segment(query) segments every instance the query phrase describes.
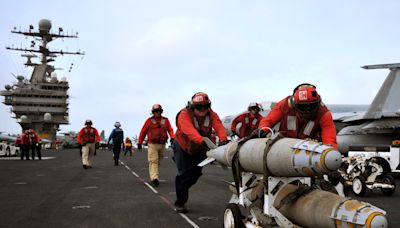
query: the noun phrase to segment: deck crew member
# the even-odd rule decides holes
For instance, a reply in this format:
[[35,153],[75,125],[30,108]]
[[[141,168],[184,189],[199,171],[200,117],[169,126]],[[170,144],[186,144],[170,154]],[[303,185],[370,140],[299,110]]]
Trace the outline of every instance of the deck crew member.
[[[240,139],[241,138],[245,137],[250,136],[253,131],[258,128],[259,124],[263,117],[259,114],[261,107],[258,103],[254,102],[251,102],[248,107],[248,108],[247,112],[245,112],[239,115],[232,121],[231,128],[231,132],[232,132],[231,136],[238,135]],[[237,131],[237,126],[240,122],[241,125],[238,132]]]
[[82,147],[82,159],[83,167],[84,169],[91,168],[93,163],[93,157],[96,147],[100,141],[100,137],[96,128],[92,127],[92,121],[88,118],[85,122],[85,127],[80,130],[77,137],[77,141]]
[[167,117],[162,116],[163,110],[161,104],[154,104],[151,110],[152,116],[145,121],[144,125],[141,130],[138,141],[137,146],[139,151],[143,150],[142,149],[142,145],[146,135],[147,135],[148,139],[148,153],[149,171],[150,179],[152,184],[157,187],[159,184],[159,167],[160,161],[163,157],[164,152],[166,143],[168,139],[168,133],[172,143],[175,136],[173,130],[169,121]]
[[259,124],[259,128],[262,129],[262,134],[266,135],[269,131],[265,128],[273,128],[276,124],[280,123],[279,128],[279,132],[286,137],[303,139],[310,138],[318,141],[322,141],[325,144],[329,144],[336,148],[337,148],[336,134],[336,129],[332,118],[332,114],[323,102],[314,85],[306,83],[304,83],[297,86],[293,91],[293,95],[285,98],[278,103]]
[[121,150],[124,146],[124,133],[122,129],[121,130],[121,125],[117,120],[114,125],[115,128],[112,131],[108,139],[107,145],[108,144],[109,144],[112,139],[113,149],[114,165],[117,166],[118,166],[119,162],[119,158]]
[[124,155],[125,157],[128,152],[129,152],[130,156],[132,156],[132,141],[128,138],[130,137],[126,137],[125,142],[125,150]]
[[177,114],[176,119],[177,130],[175,142],[173,143],[174,157],[178,172],[175,181],[176,195],[177,199],[175,202],[175,210],[180,213],[187,213],[186,204],[189,197],[189,188],[195,184],[202,174],[202,168],[197,166],[200,162],[206,158],[206,152],[208,149],[202,137],[207,137],[211,139],[213,134],[213,129],[221,145],[226,144],[227,140],[226,132],[220,119],[216,112],[211,109],[211,102],[207,94],[202,92],[200,92],[193,95],[191,100],[186,108],[184,108]]

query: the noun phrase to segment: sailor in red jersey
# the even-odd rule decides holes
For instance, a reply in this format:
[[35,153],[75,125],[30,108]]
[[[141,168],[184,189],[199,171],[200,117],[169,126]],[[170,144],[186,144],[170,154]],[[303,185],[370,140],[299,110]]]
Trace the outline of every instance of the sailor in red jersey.
[[322,101],[314,85],[306,83],[297,86],[293,91],[293,95],[285,98],[278,103],[265,118],[262,119],[258,127],[265,136],[268,132],[267,128],[273,128],[276,124],[280,123],[279,127],[279,131],[283,136],[287,137],[303,139],[308,138],[314,139],[337,148],[336,133],[336,129],[332,118],[332,114]]
[[98,133],[97,129],[92,127],[92,121],[89,119],[85,121],[85,127],[81,129],[77,136],[77,141],[82,147],[82,159],[83,167],[84,169],[91,168],[93,163],[92,159],[95,152],[96,147],[100,141],[100,137]]
[[22,161],[25,156],[26,160],[30,160],[29,156],[29,152],[31,148],[32,144],[32,138],[29,132],[29,130],[24,130],[22,135],[21,138],[21,147],[22,145],[21,152],[21,159]]
[[[232,135],[230,136],[238,135],[240,139],[241,138],[245,137],[250,136],[253,131],[258,128],[259,124],[263,117],[259,114],[261,107],[258,103],[253,102],[251,103],[250,103],[248,107],[248,111],[243,113],[239,115],[232,121],[231,127]],[[240,122],[241,126],[238,132],[240,133],[237,133],[237,126]]]
[[38,155],[38,159],[41,160],[41,153],[42,152],[38,151],[38,144],[40,139],[38,135],[33,129],[29,129],[28,131],[31,145],[30,146],[31,150],[31,154],[32,160],[35,160],[35,154],[37,151]]
[[159,186],[159,167],[160,161],[163,157],[165,149],[165,145],[168,139],[168,133],[172,143],[175,136],[173,130],[169,121],[167,117],[162,116],[163,110],[160,104],[156,104],[152,106],[152,117],[148,118],[145,123],[140,133],[137,145],[139,151],[142,150],[142,144],[146,135],[148,136],[148,151],[149,173],[151,182],[155,187]]
[[206,158],[206,152],[208,148],[203,140],[203,137],[213,138],[213,129],[219,140],[219,144],[222,145],[227,143],[227,135],[219,116],[211,108],[211,102],[207,94],[200,92],[193,95],[192,98],[187,107],[178,112],[176,119],[177,128],[175,141],[173,145],[174,154],[174,158],[178,171],[175,181],[176,194],[177,198],[175,205],[176,212],[185,213],[187,212],[185,205],[189,197],[189,190],[192,185],[194,185],[202,174],[202,168],[197,166],[200,162]]

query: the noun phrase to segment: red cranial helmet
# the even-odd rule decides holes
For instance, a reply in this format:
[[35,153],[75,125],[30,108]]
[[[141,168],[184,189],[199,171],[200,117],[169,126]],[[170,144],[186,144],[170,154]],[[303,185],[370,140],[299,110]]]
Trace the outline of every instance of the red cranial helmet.
[[153,115],[155,113],[161,114],[163,111],[162,106],[159,104],[154,104],[152,107],[151,113],[152,111]]
[[202,92],[197,92],[199,93],[195,93],[192,97],[192,105],[205,105],[210,107],[211,106],[211,102],[210,99],[207,94]]
[[316,90],[315,86],[311,84],[301,84],[295,88],[294,91],[293,95],[290,99],[290,103],[299,113],[304,114],[313,114],[317,111],[321,101],[320,97]]
[[210,99],[206,93],[200,92],[199,93],[195,93],[192,97],[191,103],[190,106],[192,110],[193,108],[195,116],[203,116],[207,115],[208,112],[211,107],[211,103]]

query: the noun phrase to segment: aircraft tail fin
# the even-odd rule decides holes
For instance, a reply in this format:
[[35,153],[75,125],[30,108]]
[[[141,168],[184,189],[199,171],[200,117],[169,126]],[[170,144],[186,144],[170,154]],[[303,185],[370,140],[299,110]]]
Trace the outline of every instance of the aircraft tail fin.
[[391,69],[388,75],[368,109],[363,118],[366,119],[379,119],[382,117],[399,117],[400,113],[400,103],[399,99],[400,95],[400,63],[395,64],[369,65],[361,67],[367,69]]

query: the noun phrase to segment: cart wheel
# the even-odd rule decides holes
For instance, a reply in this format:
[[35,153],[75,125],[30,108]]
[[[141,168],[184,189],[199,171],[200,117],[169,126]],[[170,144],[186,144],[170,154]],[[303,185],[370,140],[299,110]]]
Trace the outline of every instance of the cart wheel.
[[240,209],[238,205],[233,203],[231,203],[227,205],[227,206],[224,213],[224,228],[240,228],[244,227],[242,219],[243,217],[241,214]]
[[358,176],[354,178],[352,182],[352,189],[355,195],[360,196],[364,196],[366,192],[366,181],[364,177],[362,176]]
[[396,186],[395,180],[391,175],[387,174],[385,175],[384,175],[382,179],[382,183],[386,184],[390,184],[394,185],[394,188],[393,189],[389,188],[381,188],[382,193],[386,196],[391,196],[395,192]]

